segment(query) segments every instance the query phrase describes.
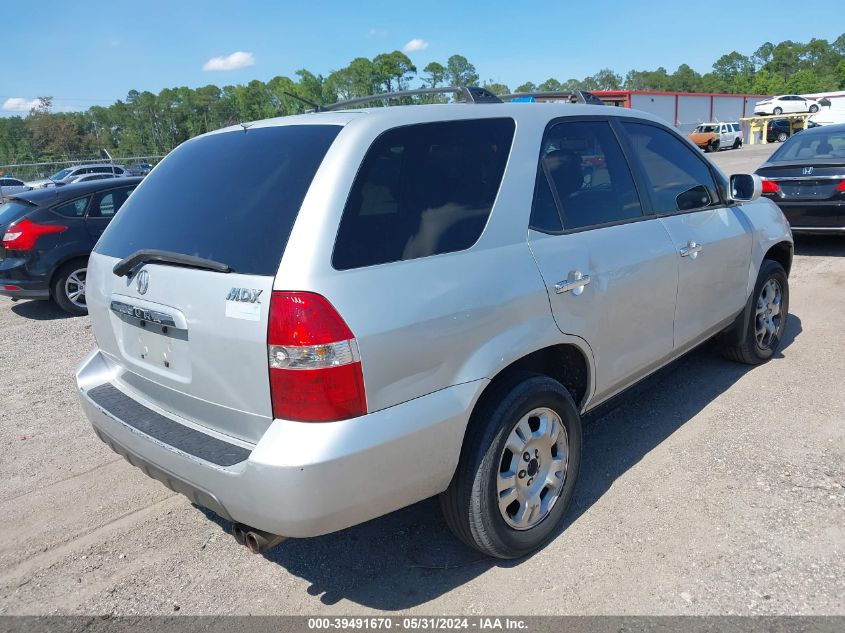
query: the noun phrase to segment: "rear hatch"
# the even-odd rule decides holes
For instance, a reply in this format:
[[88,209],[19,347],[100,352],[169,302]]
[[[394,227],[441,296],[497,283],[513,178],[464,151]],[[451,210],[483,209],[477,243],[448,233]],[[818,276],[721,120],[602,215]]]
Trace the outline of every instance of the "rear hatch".
[[[37,208],[37,205],[21,200],[12,198],[0,204],[0,239],[5,235],[10,226],[31,211]],[[0,260],[6,259],[6,250],[3,246],[2,241],[0,241]]]
[[[301,203],[322,160],[341,128],[334,125],[292,125],[219,132],[186,142],[165,158],[128,199],[99,241],[89,263],[86,297],[98,347],[115,366],[115,379],[123,390],[151,408],[183,417],[196,424],[248,442],[257,442],[272,420],[267,351],[268,314],[273,281]],[[134,264],[116,272],[115,265],[135,255]]]

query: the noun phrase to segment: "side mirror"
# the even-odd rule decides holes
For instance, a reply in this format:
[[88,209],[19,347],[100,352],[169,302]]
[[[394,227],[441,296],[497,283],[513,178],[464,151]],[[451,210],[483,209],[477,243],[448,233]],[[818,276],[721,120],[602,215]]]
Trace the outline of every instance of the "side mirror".
[[713,203],[709,192],[705,186],[701,185],[697,185],[681,193],[676,196],[676,206],[679,211],[686,211],[706,207]]
[[762,182],[760,177],[755,174],[735,174],[730,177],[730,196],[733,201],[740,202],[751,202],[758,199],[761,195],[762,191]]

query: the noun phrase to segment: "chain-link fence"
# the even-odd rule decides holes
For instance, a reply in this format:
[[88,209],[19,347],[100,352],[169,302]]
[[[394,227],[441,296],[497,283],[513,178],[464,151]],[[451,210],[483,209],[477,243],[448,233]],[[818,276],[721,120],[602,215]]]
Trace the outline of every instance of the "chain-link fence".
[[[26,181],[47,178],[68,167],[74,167],[89,164],[110,164],[109,160],[99,159],[85,159],[81,160],[69,160],[21,163],[4,165],[0,165],[0,175]],[[144,156],[113,157],[114,165],[126,168],[145,164],[154,165],[163,158],[163,155],[148,155]]]

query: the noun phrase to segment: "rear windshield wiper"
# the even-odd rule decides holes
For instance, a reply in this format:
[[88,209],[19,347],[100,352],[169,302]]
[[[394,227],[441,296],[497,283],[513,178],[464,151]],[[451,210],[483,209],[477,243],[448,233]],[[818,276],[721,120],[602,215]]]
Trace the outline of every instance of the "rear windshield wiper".
[[120,276],[131,275],[132,271],[138,266],[145,263],[174,264],[175,265],[227,273],[231,272],[231,268],[225,264],[214,260],[197,257],[169,251],[150,249],[143,249],[135,252],[123,259],[114,266],[113,271],[115,275]]

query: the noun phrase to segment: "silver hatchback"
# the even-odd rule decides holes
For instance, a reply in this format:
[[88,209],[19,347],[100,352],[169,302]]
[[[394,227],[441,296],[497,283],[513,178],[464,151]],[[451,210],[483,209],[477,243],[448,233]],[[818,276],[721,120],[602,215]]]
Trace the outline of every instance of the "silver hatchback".
[[349,527],[439,493],[448,526],[467,544],[494,557],[511,558],[531,552],[556,534],[573,494],[581,462],[581,415],[711,337],[719,336],[728,357],[754,365],[771,358],[784,331],[788,306],[788,276],[793,250],[790,229],[778,207],[760,196],[760,180],[748,175],[728,179],[676,132],[648,114],[620,108],[558,103],[467,103],[321,112],[236,126],[192,139],[173,151],[136,190],[97,244],[88,266],[87,302],[97,342],[76,373],[81,400],[98,436],[144,472],[233,522],[234,535],[258,552],[286,537],[310,537]]

